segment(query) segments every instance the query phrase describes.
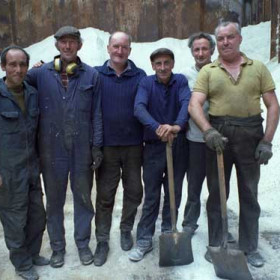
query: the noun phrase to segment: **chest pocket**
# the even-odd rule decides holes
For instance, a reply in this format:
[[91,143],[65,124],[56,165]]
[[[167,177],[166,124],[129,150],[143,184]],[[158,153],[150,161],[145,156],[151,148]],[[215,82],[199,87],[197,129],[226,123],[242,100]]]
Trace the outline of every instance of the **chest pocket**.
[[37,128],[39,113],[39,109],[31,109],[29,113],[31,121],[31,125],[33,129],[36,129]]
[[77,100],[77,107],[79,111],[83,111],[87,112],[91,111],[93,95],[93,85],[86,85],[84,86],[80,86],[78,91]]
[[0,128],[2,133],[14,133],[18,132],[19,128],[19,120],[18,122],[19,116],[19,112],[17,111],[9,111],[5,112],[0,112]]

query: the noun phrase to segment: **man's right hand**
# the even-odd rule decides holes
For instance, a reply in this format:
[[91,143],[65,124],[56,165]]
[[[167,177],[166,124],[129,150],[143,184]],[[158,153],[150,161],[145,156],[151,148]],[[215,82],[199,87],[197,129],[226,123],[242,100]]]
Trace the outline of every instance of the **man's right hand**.
[[215,128],[211,127],[203,133],[203,139],[204,139],[207,146],[211,149],[219,153],[221,153],[225,148],[225,143],[226,143],[225,139]]
[[44,63],[44,61],[40,60],[40,61],[35,63],[32,67],[33,68],[37,68],[41,67]]

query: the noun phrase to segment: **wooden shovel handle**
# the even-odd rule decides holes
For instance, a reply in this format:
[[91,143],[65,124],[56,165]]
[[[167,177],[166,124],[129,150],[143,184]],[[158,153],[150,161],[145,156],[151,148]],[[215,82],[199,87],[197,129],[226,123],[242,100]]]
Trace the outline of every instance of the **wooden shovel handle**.
[[227,245],[228,233],[228,226],[227,213],[226,194],[226,188],[225,181],[224,166],[223,153],[218,153],[217,151],[217,158],[218,174],[219,180],[220,200],[221,207],[222,225],[222,243],[223,247],[226,247]]
[[173,158],[172,152],[172,148],[173,140],[169,140],[166,144],[166,153],[167,163],[168,183],[169,192],[170,206],[171,220],[172,226],[172,230],[173,232],[177,231],[176,226],[176,212],[175,199],[174,180]]

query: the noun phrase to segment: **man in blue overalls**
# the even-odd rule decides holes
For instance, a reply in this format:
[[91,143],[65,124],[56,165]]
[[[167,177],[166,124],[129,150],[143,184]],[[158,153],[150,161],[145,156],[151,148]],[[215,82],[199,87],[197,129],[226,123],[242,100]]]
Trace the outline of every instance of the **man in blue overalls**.
[[103,140],[99,77],[96,70],[82,62],[77,55],[82,46],[82,42],[79,30],[71,26],[64,26],[58,30],[54,36],[56,40],[55,45],[60,54],[54,58],[54,61],[45,64],[41,67],[30,70],[28,74],[28,81],[38,89],[40,111],[39,148],[42,172],[47,198],[47,227],[53,252],[50,262],[52,267],[60,267],[64,265],[65,245],[65,231],[63,223],[64,217],[63,209],[65,201],[69,173],[74,203],[74,237],[79,253],[80,260],[83,265],[87,265],[93,262],[93,255],[88,245],[90,240],[91,232],[91,222],[94,215],[94,211],[91,199],[91,192],[93,180],[92,167],[97,168],[101,162],[102,156],[100,149]]
[[6,77],[0,80],[0,219],[2,224],[5,237],[5,241],[10,255],[10,259],[15,268],[17,274],[24,279],[31,280],[40,279],[32,265],[49,265],[49,260],[39,256],[43,234],[46,222],[45,212],[42,199],[42,192],[40,180],[38,154],[36,150],[36,136],[39,113],[37,91],[27,83],[23,81],[27,72],[29,63],[29,55],[21,48],[17,46],[10,46],[3,50],[1,56],[1,69],[6,72]]

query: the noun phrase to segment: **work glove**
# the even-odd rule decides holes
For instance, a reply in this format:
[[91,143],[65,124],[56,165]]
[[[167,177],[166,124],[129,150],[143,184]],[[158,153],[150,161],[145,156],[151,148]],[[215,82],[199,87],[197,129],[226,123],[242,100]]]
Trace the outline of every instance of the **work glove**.
[[99,147],[93,146],[92,149],[92,157],[93,161],[92,166],[91,165],[92,170],[96,170],[100,165],[102,161],[103,157],[103,155],[101,149]]
[[227,139],[220,134],[215,128],[210,128],[203,133],[203,138],[207,146],[211,149],[219,153],[223,153],[222,152],[225,148],[225,144]]
[[271,158],[273,154],[272,151],[272,145],[270,142],[263,140],[261,140],[258,145],[255,152],[255,159],[258,160],[259,164],[267,164],[269,159]]

